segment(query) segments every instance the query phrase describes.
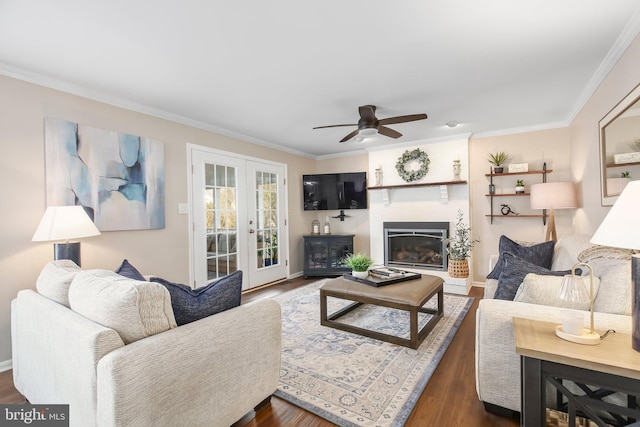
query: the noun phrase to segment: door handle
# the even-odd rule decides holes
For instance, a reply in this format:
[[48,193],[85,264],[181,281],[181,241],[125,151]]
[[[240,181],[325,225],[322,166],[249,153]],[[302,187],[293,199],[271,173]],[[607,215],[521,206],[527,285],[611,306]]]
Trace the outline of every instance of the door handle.
[[255,230],[253,229],[249,229],[249,233],[251,234],[255,233]]

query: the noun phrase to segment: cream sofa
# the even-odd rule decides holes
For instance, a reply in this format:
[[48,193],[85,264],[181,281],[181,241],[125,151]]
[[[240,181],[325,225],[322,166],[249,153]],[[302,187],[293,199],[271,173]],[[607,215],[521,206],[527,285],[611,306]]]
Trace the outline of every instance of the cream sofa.
[[[117,330],[89,320],[88,316],[99,316],[102,309],[113,310],[112,296],[103,297],[104,287],[98,289],[100,307],[89,308],[87,302],[75,301],[84,316],[64,305],[64,288],[58,303],[32,290],[21,290],[12,304],[11,322],[13,351],[13,373],[15,386],[32,404],[70,404],[70,426],[86,427],[95,426],[229,426],[254,408],[266,403],[277,387],[280,369],[281,333],[280,305],[273,300],[265,299],[237,307],[176,328],[168,295],[161,285],[116,278],[110,272],[93,275],[91,284],[101,286],[101,280],[117,283],[116,290],[131,298],[139,311],[119,312]],[[86,297],[86,286],[77,287],[75,298],[73,294],[79,276],[57,274],[69,291],[70,306],[74,307],[74,301]],[[141,328],[129,324],[138,322],[136,316],[148,318]],[[147,305],[151,299],[161,301],[153,307]],[[39,283],[39,289],[51,283]],[[126,334],[121,328],[130,328]]]
[[[493,299],[498,280],[488,279],[485,285],[484,298],[480,301],[476,314],[476,354],[475,363],[477,394],[487,410],[507,415],[521,411],[520,359],[515,350],[512,317],[520,317],[561,324],[562,313],[569,309],[527,302],[521,302]],[[631,274],[630,260],[612,258],[607,248],[597,247],[589,243],[590,236],[574,235],[559,240],[555,247],[553,258],[552,270],[568,270],[580,259],[587,258],[594,271],[594,275],[601,280],[594,304],[596,330],[601,331],[612,329],[622,333],[631,333]],[[585,327],[588,327],[588,316],[585,312]],[[493,256],[491,269],[498,256]]]

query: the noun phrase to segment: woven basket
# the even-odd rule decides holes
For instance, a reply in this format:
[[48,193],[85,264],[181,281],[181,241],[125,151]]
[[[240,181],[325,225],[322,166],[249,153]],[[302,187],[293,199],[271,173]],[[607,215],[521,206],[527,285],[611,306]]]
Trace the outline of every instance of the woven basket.
[[469,267],[467,259],[460,260],[450,259],[449,257],[448,264],[448,273],[450,277],[455,278],[465,278],[469,277]]

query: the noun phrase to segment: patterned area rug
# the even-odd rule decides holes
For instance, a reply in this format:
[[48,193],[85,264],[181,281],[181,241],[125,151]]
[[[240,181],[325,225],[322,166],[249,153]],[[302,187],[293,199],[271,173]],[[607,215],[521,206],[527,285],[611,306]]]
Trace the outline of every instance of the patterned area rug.
[[[282,368],[279,386],[276,395],[323,418],[341,426],[402,426],[405,422],[473,302],[473,298],[444,294],[444,316],[417,350],[407,348],[319,325],[319,288],[324,281],[318,281],[274,298],[282,305],[283,329]],[[393,309],[365,305],[344,316],[341,320],[383,332],[409,337],[409,313]],[[328,312],[332,313],[350,302],[333,298],[328,298]],[[420,317],[420,328],[428,320],[429,314]],[[424,305],[435,307],[435,300]]]

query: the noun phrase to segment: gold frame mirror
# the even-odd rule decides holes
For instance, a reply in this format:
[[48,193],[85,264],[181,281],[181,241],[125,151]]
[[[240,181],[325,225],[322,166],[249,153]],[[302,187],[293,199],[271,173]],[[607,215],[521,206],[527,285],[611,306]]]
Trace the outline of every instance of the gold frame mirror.
[[631,180],[640,180],[640,85],[638,85],[599,122],[600,140],[601,186],[601,200],[602,206],[612,206],[626,185]]

